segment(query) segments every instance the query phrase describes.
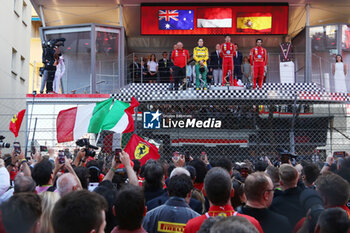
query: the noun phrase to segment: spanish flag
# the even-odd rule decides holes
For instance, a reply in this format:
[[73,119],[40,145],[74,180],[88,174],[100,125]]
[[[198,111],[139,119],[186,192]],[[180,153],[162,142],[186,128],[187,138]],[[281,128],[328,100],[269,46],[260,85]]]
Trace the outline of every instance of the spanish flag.
[[11,120],[10,124],[9,125],[9,130],[14,133],[15,137],[17,137],[20,129],[23,118],[25,114],[26,109],[21,110],[18,114],[15,114]]
[[266,33],[271,32],[272,24],[272,14],[270,13],[237,13],[237,32],[254,33]]

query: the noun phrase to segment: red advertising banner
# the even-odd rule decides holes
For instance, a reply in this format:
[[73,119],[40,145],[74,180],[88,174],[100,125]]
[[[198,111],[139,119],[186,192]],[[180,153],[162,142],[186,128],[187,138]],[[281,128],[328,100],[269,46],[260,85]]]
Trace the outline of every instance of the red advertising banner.
[[288,4],[274,5],[223,5],[219,4],[215,5],[147,5],[141,5],[141,35],[197,35],[252,34],[288,34]]

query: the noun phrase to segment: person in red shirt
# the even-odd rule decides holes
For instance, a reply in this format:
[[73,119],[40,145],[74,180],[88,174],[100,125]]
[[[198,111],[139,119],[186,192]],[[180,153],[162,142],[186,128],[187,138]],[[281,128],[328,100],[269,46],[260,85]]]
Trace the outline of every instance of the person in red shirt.
[[[177,43],[177,48],[172,52],[171,59],[174,65],[173,69],[174,71],[174,89],[178,91],[179,85],[180,82],[181,84],[186,77],[186,67],[187,63],[189,60],[189,54],[188,50],[184,49],[183,48],[183,44],[180,42]],[[184,84],[184,89],[186,88]]]
[[[222,58],[222,64],[223,76],[223,80],[222,85],[225,86],[226,81],[229,81],[231,86],[234,84],[236,87],[237,85],[237,81],[233,82],[233,70],[234,66],[233,57],[236,52],[235,46],[232,42],[231,44],[231,38],[228,34],[226,37],[225,35],[225,43],[222,44],[220,50],[220,55]],[[229,80],[226,80],[226,78],[228,74],[229,71]]]
[[228,172],[222,168],[216,167],[210,169],[205,178],[204,183],[204,188],[206,195],[209,200],[210,206],[209,211],[203,215],[192,219],[188,221],[185,228],[184,233],[194,233],[198,231],[205,220],[211,217],[220,216],[226,216],[224,217],[233,216],[240,216],[245,218],[249,220],[257,229],[260,233],[264,232],[263,231],[258,221],[254,218],[247,215],[241,214],[235,211],[231,205],[230,201],[230,197],[233,196],[233,191],[232,184],[230,176]]
[[259,88],[262,88],[262,86],[264,78],[264,73],[267,66],[267,53],[266,49],[262,47],[262,39],[257,39],[256,42],[256,47],[251,48],[249,59],[252,67],[253,73],[253,87],[255,90],[257,79],[258,81]]
[[[344,179],[338,175],[331,172],[326,172],[317,178],[316,183],[316,189],[320,195],[323,200],[325,209],[328,209],[338,207],[344,210],[347,214],[350,220],[350,210],[346,205],[350,197],[350,187],[348,182]],[[293,232],[294,233],[298,232],[305,222],[305,218],[302,218],[295,226]]]

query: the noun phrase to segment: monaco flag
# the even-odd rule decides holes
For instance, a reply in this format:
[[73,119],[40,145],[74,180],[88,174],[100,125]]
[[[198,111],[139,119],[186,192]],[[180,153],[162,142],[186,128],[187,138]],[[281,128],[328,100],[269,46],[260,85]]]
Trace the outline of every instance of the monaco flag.
[[14,133],[15,137],[17,137],[20,129],[23,118],[25,114],[26,109],[21,110],[18,114],[15,114],[11,120],[10,124],[9,125],[9,130]]
[[228,8],[199,8],[197,11],[197,27],[200,28],[231,28],[232,26],[232,9]]
[[136,159],[141,162],[141,166],[145,164],[147,160],[152,159],[158,160],[160,156],[158,152],[158,148],[154,145],[148,142],[137,135],[133,134],[128,143],[124,149],[124,151],[128,153],[129,154],[131,161],[132,159]]

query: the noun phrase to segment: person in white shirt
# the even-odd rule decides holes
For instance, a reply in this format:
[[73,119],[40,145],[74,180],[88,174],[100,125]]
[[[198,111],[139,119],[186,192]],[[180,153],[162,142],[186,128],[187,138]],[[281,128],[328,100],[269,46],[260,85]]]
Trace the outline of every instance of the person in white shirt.
[[343,60],[341,55],[339,54],[337,55],[336,56],[336,62],[333,66],[332,72],[334,77],[335,87],[335,92],[343,93],[347,93],[346,77],[347,71],[347,65],[343,63]]
[[8,171],[6,167],[5,168],[5,163],[3,159],[0,159],[0,197],[9,189],[10,185],[10,176]]
[[158,67],[158,63],[157,63],[155,54],[151,54],[150,61],[149,60],[147,64],[148,72],[148,77],[149,83],[156,83],[157,79]]
[[56,67],[55,75],[53,83],[53,91],[58,94],[60,91],[60,86],[61,80],[65,72],[64,56],[61,53],[57,55],[59,57],[55,58],[55,62],[54,64]]

